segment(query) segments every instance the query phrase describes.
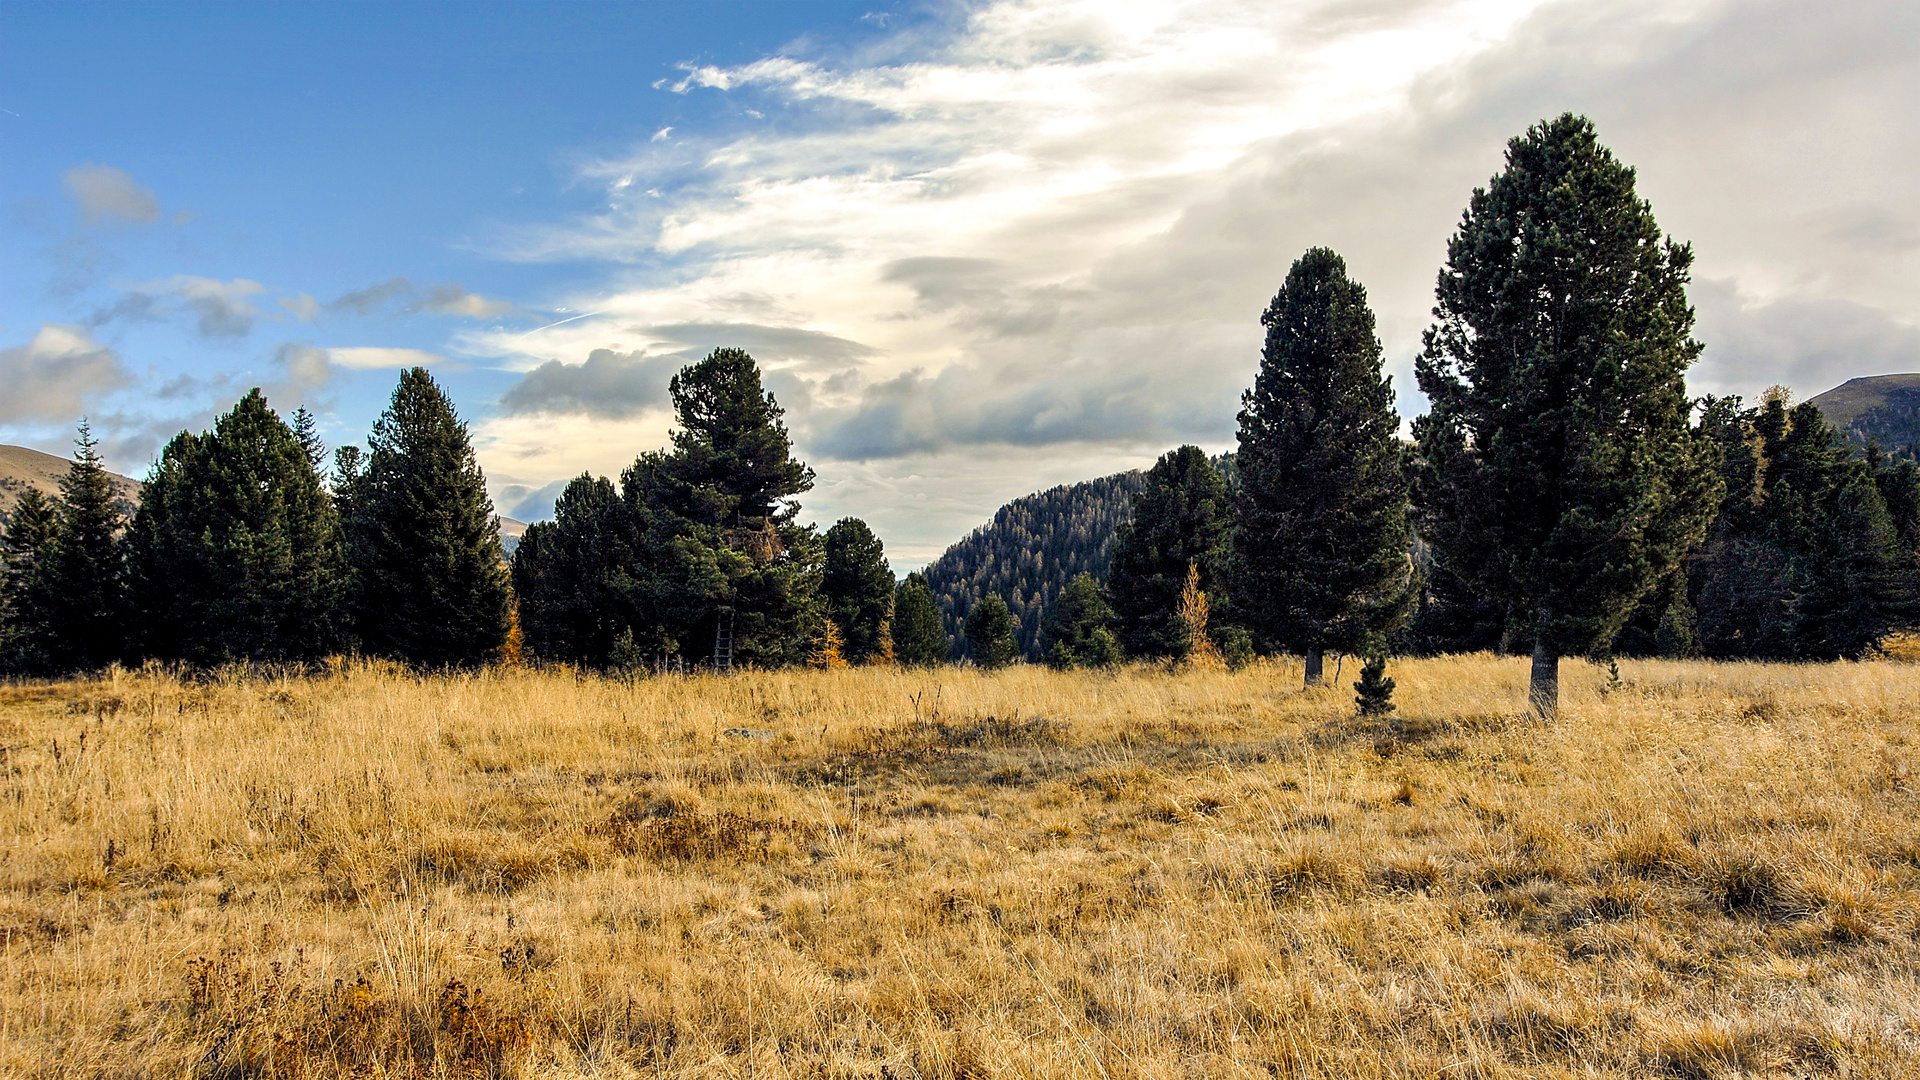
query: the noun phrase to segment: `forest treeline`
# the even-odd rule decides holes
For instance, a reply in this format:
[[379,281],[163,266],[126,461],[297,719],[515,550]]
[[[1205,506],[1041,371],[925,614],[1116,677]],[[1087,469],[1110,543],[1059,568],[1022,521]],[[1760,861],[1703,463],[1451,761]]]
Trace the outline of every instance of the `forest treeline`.
[[206,432],[177,435],[152,468],[131,521],[121,519],[86,429],[58,499],[24,498],[7,533],[0,597],[0,656],[11,673],[51,673],[147,659],[189,663],[304,662],[349,651],[435,668],[526,658],[604,670],[970,661],[991,668],[1027,656],[1065,667],[1139,659],[1236,664],[1259,652],[1303,655],[1313,684],[1328,653],[1366,657],[1361,706],[1391,708],[1387,655],[1485,649],[1532,654],[1534,707],[1553,711],[1561,657],[1642,654],[1780,659],[1859,657],[1920,614],[1920,473],[1911,456],[1860,448],[1778,387],[1757,400],[1688,397],[1684,374],[1701,353],[1686,295],[1693,251],[1661,233],[1628,168],[1600,144],[1591,122],[1569,113],[1510,140],[1504,170],[1473,194],[1448,247],[1415,375],[1431,406],[1405,442],[1365,290],[1335,251],[1315,247],[1296,260],[1264,314],[1260,369],[1241,402],[1237,449],[1225,459],[1180,446],[1152,467],[1022,499],[922,573],[896,582],[878,537],[855,517],[821,530],[797,520],[815,473],[794,456],[781,409],[748,353],[724,347],[677,373],[668,388],[677,423],[668,448],[641,454],[616,479],[582,474],[506,561],[464,423],[424,369],[406,372],[366,444],[326,456],[304,411],[285,423],[255,390]]

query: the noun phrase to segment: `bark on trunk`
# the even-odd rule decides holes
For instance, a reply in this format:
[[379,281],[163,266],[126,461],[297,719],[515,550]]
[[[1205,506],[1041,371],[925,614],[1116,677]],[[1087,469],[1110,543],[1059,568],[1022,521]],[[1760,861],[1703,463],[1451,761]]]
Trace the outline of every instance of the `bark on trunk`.
[[1532,709],[1543,720],[1555,720],[1558,704],[1558,654],[1550,649],[1545,641],[1546,635],[1542,633],[1537,635],[1533,650],[1529,697]]
[[1315,649],[1307,651],[1305,655],[1305,677],[1304,682],[1306,687],[1313,687],[1321,685],[1323,677],[1324,654],[1322,650]]

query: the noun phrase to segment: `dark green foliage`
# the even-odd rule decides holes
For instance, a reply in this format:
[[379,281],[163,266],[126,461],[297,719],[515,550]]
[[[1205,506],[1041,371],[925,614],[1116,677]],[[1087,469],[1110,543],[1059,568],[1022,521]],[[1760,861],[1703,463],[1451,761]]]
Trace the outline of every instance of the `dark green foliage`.
[[1212,630],[1215,647],[1221,659],[1230,671],[1239,671],[1251,663],[1257,655],[1251,633],[1241,626],[1221,625]]
[[1366,717],[1375,717],[1387,715],[1395,709],[1392,699],[1396,681],[1385,675],[1387,658],[1383,649],[1369,657],[1362,668],[1360,678],[1353,686],[1356,693],[1355,701],[1360,715]]
[[1400,626],[1411,604],[1407,481],[1403,471],[1391,380],[1381,374],[1381,351],[1363,286],[1349,278],[1340,255],[1317,247],[1297,260],[1261,320],[1267,331],[1259,373],[1239,415],[1238,491],[1235,503],[1233,595],[1235,620],[1251,628],[1262,644],[1312,656],[1323,651],[1355,652],[1363,642]]
[[772,667],[803,662],[819,618],[822,541],[811,529],[791,524],[799,508],[793,497],[811,488],[812,471],[788,457],[790,443],[777,402],[763,390],[751,356],[724,348],[676,375],[671,388],[681,424],[671,451],[643,454],[622,473],[617,498],[610,481],[584,476],[573,481],[557,507],[555,521],[530,527],[515,553],[513,574],[528,645],[536,656],[600,667],[635,655],[700,663],[711,659],[722,620],[732,626],[735,664]]
[[525,646],[538,657],[595,667],[613,662],[619,641],[629,650],[638,650],[632,628],[635,618],[633,528],[626,506],[610,481],[584,474],[571,481],[555,505],[555,520],[529,526],[512,559],[512,584],[520,609]]
[[1388,636],[1392,653],[1421,656],[1494,650],[1502,646],[1506,620],[1504,605],[1475,594],[1463,580],[1436,561],[1432,547],[1416,536],[1411,549],[1414,566],[1415,601],[1406,626]]
[[1688,566],[1700,649],[1710,656],[1761,659],[1827,659],[1864,656],[1891,630],[1920,618],[1920,562],[1889,508],[1885,492],[1893,492],[1904,516],[1911,514],[1912,472],[1879,458],[1856,456],[1811,403],[1789,409],[1782,394],[1772,394],[1756,409],[1744,409],[1738,399],[1710,400],[1702,424],[1722,448],[1725,493],[1706,548]]
[[326,466],[326,447],[318,437],[316,417],[303,406],[296,408],[289,426],[294,438],[301,448],[311,470],[317,475],[322,475]]
[[91,670],[122,659],[125,651],[126,609],[124,559],[118,535],[126,522],[119,511],[112,481],[99,459],[89,428],[83,421],[70,471],[61,480],[55,527],[42,560],[27,587],[29,606],[36,612],[45,655],[55,671]]
[[824,565],[821,588],[828,615],[841,630],[843,658],[853,664],[878,662],[889,658],[894,650],[890,627],[896,583],[880,542],[863,520],[846,517],[830,528],[824,536]]
[[666,475],[678,483],[675,490],[665,493],[664,506],[697,524],[753,529],[764,522],[788,524],[799,511],[792,497],[812,489],[814,471],[790,456],[791,440],[781,420],[784,411],[763,387],[759,371],[751,355],[737,348],[717,348],[704,359],[673,376],[668,389],[680,426],[672,436],[674,452],[663,459]]
[[1199,566],[1201,589],[1216,593],[1228,549],[1232,518],[1227,485],[1201,448],[1187,445],[1164,454],[1145,475],[1143,487],[1132,499],[1132,518],[1115,533],[1106,587],[1112,599],[1115,633],[1128,655],[1159,658],[1184,656],[1188,647],[1186,626],[1177,613],[1190,566]]
[[915,572],[900,582],[895,591],[891,628],[895,659],[899,664],[915,667],[931,667],[944,662],[951,651],[936,601],[923,573]]
[[1417,485],[1422,535],[1434,545],[1439,562],[1475,591],[1526,624],[1535,641],[1535,706],[1549,712],[1557,699],[1557,659],[1609,643],[1634,610],[1704,537],[1720,492],[1713,442],[1689,426],[1684,374],[1699,354],[1686,294],[1692,251],[1662,236],[1647,204],[1634,194],[1634,173],[1599,144],[1590,121],[1569,114],[1534,127],[1509,143],[1505,170],[1473,195],[1438,281],[1436,318],[1415,369],[1433,410],[1414,424],[1422,466]]
[[216,421],[215,430],[197,436],[183,432],[168,444],[145,484],[127,539],[130,593],[140,655],[196,663],[311,660],[338,650],[343,642],[344,555],[337,517],[313,462],[316,451],[276,416],[256,388]]
[[999,595],[1022,627],[1017,645],[1022,655],[1037,656],[1039,623],[1054,597],[1077,574],[1088,571],[1099,581],[1107,576],[1110,545],[1119,526],[1130,518],[1132,498],[1145,483],[1141,472],[1126,472],[1026,496],[1002,506],[990,521],[954,545],[926,569],[926,578],[939,604],[949,639],[961,640],[963,623],[974,605],[987,595]]
[[505,641],[508,627],[509,590],[495,515],[464,424],[426,369],[415,367],[402,374],[390,405],[374,425],[364,470],[350,481],[339,477],[350,512],[344,521],[354,588],[353,616],[361,647],[373,654],[430,667],[477,665],[488,660]]
[[968,649],[975,663],[984,668],[991,670],[1009,666],[1018,656],[1016,637],[1018,625],[1004,602],[997,595],[988,595],[972,606],[965,627]]
[[1113,612],[1103,591],[1090,574],[1084,572],[1075,576],[1059,594],[1049,610],[1041,628],[1040,643],[1043,657],[1050,666],[1062,670],[1080,667],[1111,667],[1121,660],[1120,645],[1110,626]]
[[29,487],[20,495],[0,548],[0,673],[30,674],[48,672],[52,667],[47,616],[41,605],[42,597],[33,591],[59,523],[57,505],[36,488]]

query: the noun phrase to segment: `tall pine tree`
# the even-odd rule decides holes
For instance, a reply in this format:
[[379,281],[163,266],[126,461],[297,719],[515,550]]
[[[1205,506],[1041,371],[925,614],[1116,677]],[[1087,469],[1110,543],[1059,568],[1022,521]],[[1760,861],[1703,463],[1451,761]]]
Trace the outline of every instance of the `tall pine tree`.
[[891,634],[895,658],[899,664],[915,667],[930,667],[943,663],[948,657],[949,647],[937,602],[924,574],[916,571],[899,583],[895,591],[891,628]]
[[996,595],[990,594],[974,604],[968,614],[965,625],[967,643],[973,659],[978,666],[991,671],[1011,665],[1017,657],[1016,624],[1006,604]]
[[1113,616],[1108,600],[1090,573],[1082,572],[1071,580],[1055,599],[1041,627],[1040,642],[1043,657],[1049,666],[1062,670],[1084,667],[1111,667],[1121,660],[1121,649],[1109,625]]
[[840,629],[842,636],[841,652],[849,663],[859,664],[891,661],[895,655],[890,626],[896,583],[885,557],[883,544],[862,519],[846,517],[830,528],[824,536],[824,568],[821,588],[828,615]]
[[1530,703],[1543,716],[1558,710],[1558,658],[1607,645],[1635,608],[1702,539],[1719,499],[1713,443],[1690,426],[1684,375],[1699,353],[1686,294],[1692,252],[1662,235],[1647,204],[1634,193],[1634,173],[1601,145],[1589,120],[1570,114],[1536,125],[1509,143],[1504,171],[1473,195],[1439,276],[1435,317],[1415,372],[1433,408],[1414,425],[1423,467],[1417,483],[1422,529],[1449,570],[1503,606],[1534,640]]
[[100,459],[88,424],[81,422],[74,458],[60,485],[55,527],[43,561],[29,586],[31,601],[44,620],[46,649],[53,668],[63,671],[94,669],[124,658],[127,616],[124,561],[119,535],[126,522],[116,507],[112,481]]
[[196,436],[183,432],[168,444],[142,488],[141,504],[128,531],[129,582],[142,655],[207,664],[234,661],[303,661],[337,651],[344,642],[345,561],[338,520],[314,463],[316,451],[274,414],[257,387],[217,421],[213,431]]
[[1227,484],[1198,446],[1186,445],[1164,454],[1146,474],[1144,487],[1133,498],[1133,517],[1116,532],[1106,584],[1113,610],[1116,635],[1128,655],[1154,658],[1183,657],[1190,643],[1178,610],[1190,567],[1199,566],[1203,590],[1216,590],[1226,559],[1232,522]]
[[610,666],[617,644],[624,638],[644,650],[635,631],[635,553],[631,514],[611,481],[584,474],[570,482],[556,503],[553,520],[529,526],[511,560],[513,589],[520,606],[525,646],[540,658],[596,667]]
[[354,623],[362,648],[373,654],[430,667],[478,665],[492,657],[505,641],[508,625],[509,588],[495,515],[464,424],[427,370],[417,367],[402,373],[390,405],[374,425],[365,470],[349,482],[351,515],[345,523],[354,595]]
[[1260,369],[1240,414],[1233,584],[1235,614],[1265,645],[1303,654],[1307,686],[1320,683],[1325,651],[1351,653],[1402,624],[1413,600],[1409,559],[1408,484],[1402,466],[1391,380],[1381,374],[1381,349],[1363,286],[1349,278],[1343,258],[1331,250],[1315,247],[1298,259],[1261,319],[1267,333]]
[[37,583],[58,525],[57,506],[38,489],[29,487],[19,496],[0,548],[0,673],[35,674],[51,671],[50,626]]

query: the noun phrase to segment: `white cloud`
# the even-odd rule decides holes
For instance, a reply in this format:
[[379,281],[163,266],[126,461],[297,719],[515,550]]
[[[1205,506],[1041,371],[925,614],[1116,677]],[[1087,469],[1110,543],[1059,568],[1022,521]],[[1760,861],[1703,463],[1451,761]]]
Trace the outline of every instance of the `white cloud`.
[[[1032,450],[1097,462],[1189,440],[1224,446],[1258,357],[1259,313],[1295,257],[1312,244],[1335,246],[1369,289],[1406,415],[1422,411],[1409,374],[1446,244],[1472,189],[1499,169],[1505,139],[1566,109],[1593,116],[1605,141],[1634,166],[1664,228],[1697,248],[1703,361],[1696,389],[1755,391],[1785,372],[1812,394],[1869,366],[1920,368],[1912,343],[1920,305],[1920,123],[1903,104],[1920,98],[1920,8],[1887,0],[1815,7],[1790,0],[1335,0],[1134,4],[1005,0],[974,9],[954,35],[878,64],[776,56],[733,68],[693,67],[672,91],[778,103],[789,122],[715,140],[687,128],[581,171],[605,192],[599,213],[501,236],[500,253],[518,259],[598,259],[614,264],[604,285],[561,298],[574,310],[597,313],[523,334],[470,330],[459,347],[530,373],[507,399],[539,400],[551,432],[572,423],[555,412],[593,413],[590,390],[656,409],[661,327],[692,325],[809,331],[862,346],[858,365],[772,363],[802,454],[901,476],[897,496],[929,473],[912,463],[963,445],[981,480],[979,514],[1025,489]],[[610,382],[586,386],[584,360],[597,349],[629,360]]]
[[97,397],[133,382],[116,352],[94,341],[86,327],[44,323],[29,343],[0,349],[0,385],[7,389],[0,397],[0,424],[47,422],[64,424],[76,421]]
[[334,364],[344,368],[360,370],[396,369],[423,366],[446,365],[449,361],[445,357],[423,350],[408,348],[368,347],[327,348],[326,357]]
[[78,205],[85,220],[90,224],[113,221],[143,225],[157,222],[161,216],[160,204],[150,189],[136,181],[122,169],[103,165],[84,165],[68,169],[62,176],[63,185]]
[[312,323],[322,311],[320,303],[310,295],[303,292],[296,297],[280,297],[278,303],[296,319],[301,322]]
[[181,275],[166,283],[166,289],[180,297],[197,316],[197,329],[202,336],[210,338],[238,338],[248,334],[260,313],[247,298],[265,292],[265,286],[245,278],[224,282],[212,279]]

